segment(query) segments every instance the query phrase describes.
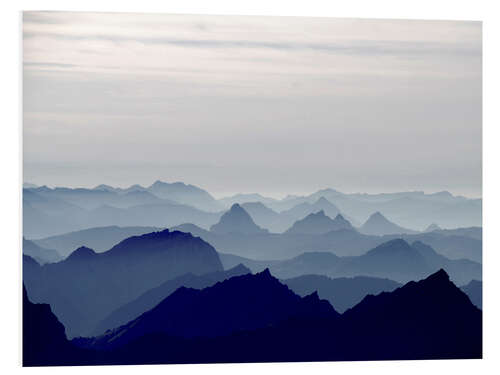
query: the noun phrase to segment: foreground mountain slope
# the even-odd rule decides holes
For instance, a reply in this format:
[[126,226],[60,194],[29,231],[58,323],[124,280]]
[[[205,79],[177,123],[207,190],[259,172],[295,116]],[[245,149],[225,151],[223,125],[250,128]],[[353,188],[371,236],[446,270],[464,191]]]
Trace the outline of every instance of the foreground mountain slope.
[[153,308],[176,290],[181,287],[200,289],[208,287],[216,283],[230,278],[234,276],[244,275],[252,272],[247,268],[240,264],[226,271],[219,271],[202,275],[196,275],[189,273],[167,281],[160,285],[146,292],[137,298],[122,306],[121,306],[100,322],[93,331],[92,335],[99,335],[103,333],[107,330],[116,328],[136,318],[145,312]]
[[190,272],[199,275],[223,270],[217,253],[214,248],[202,240],[182,232],[165,230],[128,238],[107,251],[99,254],[88,248],[82,247],[76,250],[62,262],[36,267],[25,268],[24,280],[33,300],[37,302],[50,303],[55,314],[65,326],[69,337],[87,334],[100,321],[117,308],[129,302],[148,290],[168,280]]
[[[450,282],[446,273],[441,270],[420,281],[409,283],[391,292],[384,292],[376,296],[369,296],[339,317],[335,312],[312,317],[307,315],[285,320],[259,328],[236,332],[225,336],[181,338],[173,336],[163,331],[170,323],[154,312],[150,312],[151,316],[143,315],[142,319],[149,321],[159,319],[161,328],[129,341],[125,338],[126,344],[111,351],[101,351],[107,355],[101,362],[118,364],[263,362],[298,361],[448,359],[482,357],[482,314],[456,286]],[[80,345],[110,349],[118,345],[99,338],[95,340],[74,340]],[[202,301],[204,292],[208,293],[207,289],[200,291],[181,289],[178,294],[198,306],[194,301]],[[225,299],[208,312],[231,309],[231,299]],[[151,327],[141,321],[137,321],[134,327],[128,326],[131,331],[139,326],[144,333]],[[201,309],[193,309],[186,318],[199,316]],[[134,334],[123,326],[121,331],[131,339]],[[209,320],[219,326],[220,319],[215,316]],[[174,310],[170,312],[175,317],[181,314]],[[222,288],[219,283],[211,288]],[[233,325],[234,319],[230,319],[229,326]],[[257,319],[266,318],[260,314]]]
[[[395,359],[403,357],[407,359],[431,358],[481,358],[482,324],[482,315],[480,310],[472,304],[467,296],[449,280],[447,273],[442,269],[423,280],[409,283],[391,293],[382,293],[377,296],[367,296],[357,305],[343,314],[344,331],[352,335],[348,345],[361,345],[361,351],[370,349],[366,359]],[[359,337],[363,337],[363,342],[359,342]],[[390,347],[390,352],[385,348]]]
[[312,319],[326,316],[330,317],[339,316],[327,301],[320,300],[316,294],[301,298],[282,284],[270,274],[268,269],[256,275],[249,274],[240,276],[236,276],[201,290],[182,287],[166,298],[151,310],[125,325],[91,341],[87,345],[106,348],[122,346],[145,335],[153,333],[162,333],[184,338],[225,336],[240,331],[253,330],[275,324],[293,317],[305,317]]

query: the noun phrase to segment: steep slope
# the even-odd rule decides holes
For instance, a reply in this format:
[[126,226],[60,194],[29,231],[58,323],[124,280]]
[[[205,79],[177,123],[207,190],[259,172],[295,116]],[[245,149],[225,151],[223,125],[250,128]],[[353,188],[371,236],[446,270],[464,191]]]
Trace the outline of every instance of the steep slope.
[[116,328],[136,318],[145,312],[153,308],[180,287],[202,289],[235,276],[243,275],[252,272],[247,268],[240,264],[226,271],[220,271],[203,275],[186,274],[171,280],[165,282],[159,286],[152,289],[146,292],[134,300],[120,307],[113,312],[99,323],[93,331],[92,335],[99,335],[103,333],[107,330]]
[[50,303],[55,314],[65,326],[69,337],[86,334],[112,311],[136,298],[148,290],[168,280],[190,272],[199,275],[223,270],[217,253],[214,248],[204,241],[189,234],[181,232],[164,230],[126,239],[107,251],[99,254],[90,249],[83,247],[78,249],[62,262],[44,265],[37,273],[33,268],[25,268],[23,278],[35,302]]
[[358,276],[351,278],[330,278],[326,276],[318,275],[305,275],[289,279],[281,281],[296,293],[301,296],[307,295],[315,291],[317,291],[320,298],[328,300],[337,312],[341,313],[354,306],[362,300],[366,295],[371,294],[376,295],[382,292],[390,292],[402,285],[392,280],[386,279],[362,276]]
[[114,245],[129,237],[154,232],[162,229],[157,227],[128,227],[106,226],[104,227],[96,227],[55,236],[34,240],[33,242],[40,246],[51,248],[56,250],[65,256],[69,255],[74,249],[82,246],[86,246],[93,249],[97,252],[102,252],[109,249]]
[[251,234],[260,234],[267,233],[267,230],[263,229],[256,225],[248,213],[238,204],[234,204],[227,212],[222,215],[218,223],[211,226],[210,231],[215,233],[222,234],[232,233]]
[[324,214],[326,213],[322,210],[318,212],[310,214],[303,219],[295,222],[285,233],[288,234],[323,234],[331,231],[342,230],[355,230],[349,222],[343,218],[342,214],[338,214],[333,220],[328,216]]
[[214,337],[223,336],[242,331],[259,329],[295,317],[306,317],[312,319],[326,317],[339,316],[327,301],[320,300],[316,293],[303,298],[296,295],[266,270],[256,275],[249,274],[241,276],[236,276],[207,288],[201,290],[182,287],[159,303],[156,307],[125,325],[104,335],[99,337],[87,344],[96,347],[117,347],[122,346],[133,340],[152,333],[163,333],[178,337]]
[[465,293],[466,293],[472,303],[480,309],[482,309],[482,282],[477,280],[471,280],[468,284],[461,287],[461,290]]
[[67,340],[64,327],[58,320],[56,316],[52,313],[50,305],[44,304],[35,304],[30,301],[25,287],[23,284],[23,366],[27,367],[36,366],[69,365],[80,362],[82,358],[82,350],[74,347]]
[[263,204],[262,202],[248,202],[240,205],[251,217],[258,226],[265,228],[271,231],[276,231],[279,227],[279,223],[281,215],[276,212]]
[[391,293],[383,293],[376,296],[367,296],[355,307],[345,312],[343,316],[344,330],[352,335],[347,345],[357,346],[361,353],[365,352],[365,359],[392,359],[403,358],[407,359],[432,358],[481,358],[482,324],[481,311],[471,303],[468,297],[452,283],[444,270],[440,270],[423,280],[409,283]]
[[373,213],[361,227],[360,230],[363,233],[373,235],[384,235],[395,234],[412,233],[416,233],[416,231],[404,228],[390,221],[378,211]]

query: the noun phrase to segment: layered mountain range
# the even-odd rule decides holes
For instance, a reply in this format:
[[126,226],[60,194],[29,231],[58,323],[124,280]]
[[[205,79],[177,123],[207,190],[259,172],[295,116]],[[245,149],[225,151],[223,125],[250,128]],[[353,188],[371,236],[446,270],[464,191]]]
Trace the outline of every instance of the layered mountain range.
[[428,194],[421,192],[407,192],[383,194],[345,194],[332,189],[324,189],[307,196],[289,196],[280,200],[265,197],[258,194],[242,194],[218,200],[205,190],[198,187],[180,182],[169,183],[157,181],[148,187],[134,185],[128,188],[118,188],[100,184],[94,189],[36,186],[29,184],[23,189],[23,213],[24,235],[29,239],[46,237],[101,226],[139,226],[168,227],[188,222],[207,229],[218,221],[227,208],[237,202],[248,211],[257,225],[272,232],[283,233],[296,221],[321,210],[334,219],[339,213],[357,228],[375,213],[380,212],[398,225],[379,227],[376,222],[365,227],[367,234],[388,234],[409,233],[427,228],[432,222],[440,228],[448,228],[481,226],[482,199],[470,199],[452,195],[447,192]]

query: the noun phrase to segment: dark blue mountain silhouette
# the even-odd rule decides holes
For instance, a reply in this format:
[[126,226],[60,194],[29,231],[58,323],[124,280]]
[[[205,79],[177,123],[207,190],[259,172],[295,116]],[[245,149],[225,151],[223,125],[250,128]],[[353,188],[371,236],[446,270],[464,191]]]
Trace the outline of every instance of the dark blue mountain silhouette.
[[86,351],[75,347],[67,340],[65,333],[65,328],[58,320],[56,316],[52,313],[50,305],[46,304],[34,304],[29,299],[25,286],[23,284],[23,366],[46,366],[69,365],[87,362],[91,358]]
[[146,292],[134,300],[120,307],[111,313],[111,314],[101,321],[93,332],[93,335],[99,335],[110,329],[116,328],[136,318],[145,312],[153,308],[176,290],[182,286],[190,288],[202,289],[212,285],[217,282],[225,280],[234,276],[243,275],[252,272],[247,268],[240,264],[226,271],[219,271],[203,275],[196,275],[189,273],[168,281]]
[[339,315],[327,301],[320,300],[316,293],[302,298],[291,291],[270,274],[269,269],[255,275],[249,274],[234,277],[201,290],[181,287],[151,310],[125,325],[90,341],[87,345],[106,348],[123,346],[129,342],[148,334],[163,333],[178,337],[212,337],[223,336],[242,331],[252,330],[272,325],[294,317],[306,317],[310,319],[325,317],[335,317]]
[[[365,352],[365,359],[417,359],[426,358],[430,359],[449,358],[480,358],[482,350],[482,312],[472,304],[467,296],[449,280],[447,273],[442,269],[422,281],[409,283],[391,293],[382,293],[377,296],[367,296],[357,305],[343,314],[343,330],[350,333],[347,343],[348,347],[358,346],[361,352]],[[361,343],[359,337],[364,337]],[[354,359],[356,354],[351,354]]]
[[[243,276],[231,279],[201,291],[182,288],[165,300],[156,308],[140,317],[133,326],[132,322],[121,328],[122,336],[105,336],[100,338],[73,340],[80,346],[113,350],[100,352],[102,356],[90,358],[88,362],[106,364],[183,363],[270,362],[354,360],[386,360],[482,358],[482,313],[470,301],[467,296],[450,281],[445,271],[441,270],[418,282],[411,282],[392,292],[384,292],[376,296],[367,296],[358,305],[339,316],[336,312],[319,310],[319,316],[301,315],[256,328],[214,337],[194,337],[193,330],[187,329],[189,338],[170,335],[166,330],[185,333],[184,326],[177,328],[170,322],[171,316],[181,321],[196,321],[200,316],[205,323],[212,322],[219,328],[225,322],[215,312],[225,315],[239,307],[248,307],[245,301],[236,304],[226,296],[204,314],[202,309],[192,309],[183,317],[181,309],[168,306],[172,299],[181,298],[192,307],[197,307],[211,290],[224,290],[224,284],[232,284],[234,279],[247,280],[260,278],[266,285],[273,279],[268,275]],[[251,325],[245,320],[246,314],[236,325],[233,317],[228,322],[229,326],[222,329],[226,332],[230,331],[229,327]],[[306,306],[318,306],[317,296],[312,296]],[[265,321],[268,314],[252,316],[257,320]],[[115,337],[119,342],[106,342],[110,337]],[[204,323],[201,332],[211,331]],[[255,303],[252,307],[260,308],[262,304]],[[134,336],[140,332],[149,332],[141,336]],[[170,315],[161,316],[161,311]],[[243,294],[250,292],[243,288]]]
[[210,231],[219,234],[231,233],[252,234],[260,234],[267,233],[268,231],[257,226],[250,216],[240,205],[236,203],[227,212],[222,215],[218,223],[211,226]]
[[218,254],[212,246],[191,234],[175,231],[164,230],[126,239],[107,251],[99,254],[90,249],[83,247],[79,248],[63,261],[38,267],[27,267],[25,261],[24,280],[32,298],[36,302],[50,303],[55,314],[65,326],[69,337],[87,334],[103,319],[117,308],[131,301],[152,288],[157,286],[170,279],[189,273],[199,275],[223,270]]

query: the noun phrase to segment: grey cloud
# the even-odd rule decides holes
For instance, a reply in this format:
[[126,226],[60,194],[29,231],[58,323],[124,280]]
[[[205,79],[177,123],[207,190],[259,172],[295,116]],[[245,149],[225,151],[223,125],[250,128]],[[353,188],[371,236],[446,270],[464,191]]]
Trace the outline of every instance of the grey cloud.
[[266,49],[289,51],[302,51],[307,50],[328,53],[354,55],[408,55],[412,56],[423,55],[455,55],[476,57],[481,55],[481,46],[466,43],[462,44],[433,42],[393,41],[350,41],[342,43],[317,43],[287,42],[278,42],[243,40],[179,39],[154,37],[133,37],[105,34],[95,34],[77,35],[39,32],[41,33],[25,32],[23,38],[45,37],[63,40],[85,41],[94,40],[107,41],[115,43],[134,42],[157,45],[170,45],[191,48],[227,48]]

